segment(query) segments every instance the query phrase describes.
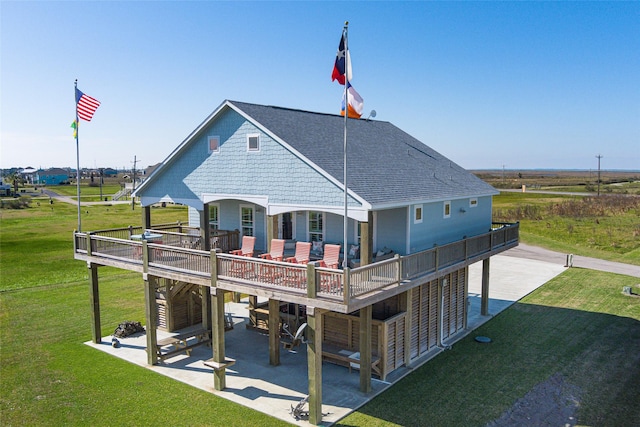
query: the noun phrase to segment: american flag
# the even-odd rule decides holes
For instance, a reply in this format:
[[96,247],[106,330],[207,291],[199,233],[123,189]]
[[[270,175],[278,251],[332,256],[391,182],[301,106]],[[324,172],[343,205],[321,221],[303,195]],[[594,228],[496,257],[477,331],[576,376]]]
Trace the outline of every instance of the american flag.
[[93,115],[97,109],[100,105],[99,101],[85,94],[76,88],[75,90],[76,94],[76,98],[77,114],[80,119],[87,121],[91,121]]

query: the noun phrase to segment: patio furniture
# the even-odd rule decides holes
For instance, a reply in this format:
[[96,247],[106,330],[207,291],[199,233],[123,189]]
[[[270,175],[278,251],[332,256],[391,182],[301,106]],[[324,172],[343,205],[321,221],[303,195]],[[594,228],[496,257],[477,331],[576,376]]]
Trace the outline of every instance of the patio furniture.
[[[161,361],[184,351],[189,356],[191,356],[191,351],[193,348],[203,344],[208,344],[211,342],[210,331],[201,327],[200,329],[192,330],[158,340],[157,343],[157,356]],[[163,352],[162,347],[173,346],[173,350]],[[196,342],[190,342],[188,341],[194,338]]]
[[337,244],[324,244],[324,255],[323,259],[319,261],[319,266],[327,268],[337,269],[339,265],[339,261],[340,253],[341,246]]
[[252,236],[243,236],[242,241],[242,245],[241,249],[231,251],[230,254],[251,257],[253,256],[256,237]]
[[300,264],[307,264],[309,261],[310,252],[312,244],[309,242],[296,242],[296,248],[295,255],[292,257],[286,258],[285,261],[288,262]]
[[270,253],[261,254],[259,258],[277,261],[282,261],[283,257],[285,244],[285,240],[281,239],[272,239],[271,244]]

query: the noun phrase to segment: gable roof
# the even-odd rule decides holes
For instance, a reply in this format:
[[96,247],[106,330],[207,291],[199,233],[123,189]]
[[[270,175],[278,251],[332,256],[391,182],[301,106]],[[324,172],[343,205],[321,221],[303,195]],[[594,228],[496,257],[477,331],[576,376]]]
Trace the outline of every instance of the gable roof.
[[69,175],[69,171],[59,168],[51,168],[44,170],[40,170],[37,172],[41,175],[65,175],[65,176]]
[[[375,208],[398,206],[402,204],[499,194],[494,188],[389,122],[358,119],[349,119],[347,127],[348,167],[348,186],[350,191],[363,198]],[[226,108],[232,108],[265,132],[284,142],[342,184],[343,178],[344,116],[232,101],[225,101],[179,146],[137,191],[142,192],[143,188],[166,168],[173,158]]]
[[[347,124],[348,176],[348,188],[374,205],[387,204],[395,205],[399,202],[418,201],[499,194],[494,188],[389,122],[357,119],[350,119]],[[343,183],[344,116],[318,113],[230,101],[233,105],[291,146],[340,182]]]

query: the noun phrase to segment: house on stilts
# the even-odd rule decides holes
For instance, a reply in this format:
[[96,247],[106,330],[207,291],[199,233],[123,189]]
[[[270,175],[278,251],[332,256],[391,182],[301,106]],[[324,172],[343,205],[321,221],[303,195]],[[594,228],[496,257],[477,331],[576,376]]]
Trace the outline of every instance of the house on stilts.
[[[400,366],[407,366],[436,347],[450,344],[463,334],[467,324],[469,265],[483,262],[481,313],[487,315],[490,257],[518,245],[519,225],[492,222],[492,197],[497,190],[389,122],[348,118],[348,243],[344,245],[343,128],[345,119],[341,116],[225,100],[167,158],[136,191],[143,209],[142,226],[74,234],[74,258],[88,262],[93,303],[93,342],[101,342],[98,267],[103,265],[140,272],[145,283],[148,364],[156,364],[169,355],[166,342],[157,338],[157,328],[172,331],[198,324],[198,337],[212,343],[212,358],[204,362],[213,369],[214,388],[225,389],[225,370],[236,361],[225,354],[225,295],[249,295],[250,327],[269,333],[269,364],[278,366],[283,327],[306,323],[310,423],[322,422],[322,362],[351,364],[356,353],[362,393],[370,392],[372,375],[382,379]],[[152,224],[151,205],[164,202],[188,205],[189,224]],[[284,242],[284,258],[259,257]],[[296,248],[308,251],[296,262],[286,262]],[[330,252],[339,259],[338,264],[321,262]],[[245,254],[237,252],[243,243],[250,246]]]

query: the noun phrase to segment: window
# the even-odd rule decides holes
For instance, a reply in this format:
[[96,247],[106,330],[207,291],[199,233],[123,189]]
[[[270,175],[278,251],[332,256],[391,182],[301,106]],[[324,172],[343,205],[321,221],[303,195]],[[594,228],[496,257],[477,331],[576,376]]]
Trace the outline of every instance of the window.
[[219,205],[214,205],[210,204],[209,207],[209,220],[210,226],[212,230],[218,230],[219,228]]
[[254,236],[254,210],[252,206],[241,206],[241,226],[242,236]]
[[415,224],[422,223],[423,219],[423,206],[421,205],[415,205],[414,208],[414,222]]
[[247,135],[247,141],[248,151],[259,151],[259,143],[260,137],[259,139],[259,134],[249,134],[251,135]]
[[357,226],[356,229],[356,240],[358,245],[360,245],[361,239],[361,224],[363,224],[359,221],[356,221]]
[[472,208],[477,207],[478,203],[478,199],[476,198],[471,198],[469,202],[469,206]]
[[219,136],[209,136],[208,139],[208,147],[209,153],[218,152],[219,152],[220,138]]
[[444,201],[443,214],[444,218],[449,218],[451,215],[451,202],[449,201],[445,202]]
[[324,214],[321,212],[310,211],[308,214],[309,222],[308,220],[309,232],[309,241],[323,241],[323,220]]

